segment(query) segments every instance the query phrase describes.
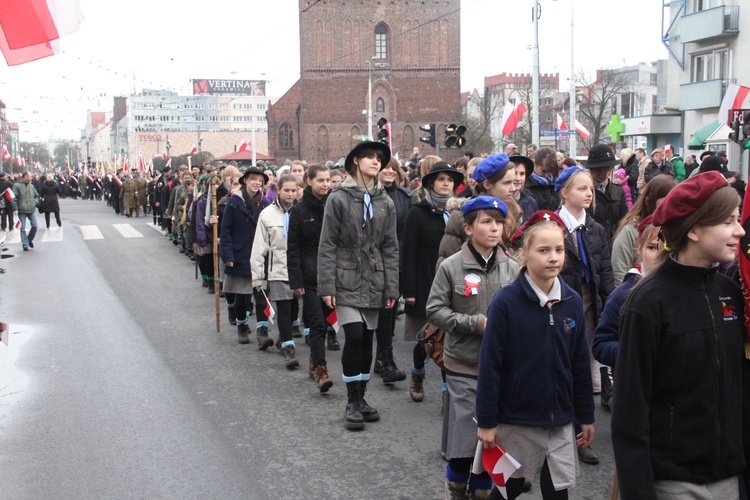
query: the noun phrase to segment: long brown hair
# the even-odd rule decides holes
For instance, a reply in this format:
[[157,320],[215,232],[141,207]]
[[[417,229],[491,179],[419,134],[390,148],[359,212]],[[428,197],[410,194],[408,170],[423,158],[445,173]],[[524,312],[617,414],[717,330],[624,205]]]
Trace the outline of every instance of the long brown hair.
[[657,200],[665,198],[675,185],[674,181],[671,177],[664,175],[657,175],[648,183],[631,209],[622,219],[614,236],[613,242],[625,226],[630,225],[636,226],[644,219],[650,215],[655,211]]

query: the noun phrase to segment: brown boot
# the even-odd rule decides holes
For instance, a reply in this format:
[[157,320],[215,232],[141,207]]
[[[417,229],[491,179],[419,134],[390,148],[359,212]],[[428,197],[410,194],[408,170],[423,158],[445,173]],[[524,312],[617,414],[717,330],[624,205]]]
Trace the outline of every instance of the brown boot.
[[446,480],[445,485],[445,500],[465,500],[468,498],[467,493],[467,482],[455,482]]
[[238,342],[241,344],[247,344],[250,342],[249,335],[249,329],[247,324],[243,325],[238,325]]
[[424,398],[424,393],[423,382],[425,377],[424,373],[419,374],[412,371],[412,373],[409,390],[412,400],[416,402],[421,402]]
[[317,377],[316,376],[314,363],[312,357],[312,356],[309,357],[308,374],[309,378],[317,381]]
[[319,392],[324,393],[328,391],[332,387],[333,383],[329,377],[326,365],[319,365],[314,368],[315,370],[315,379],[318,386]]
[[285,359],[285,366],[290,369],[294,368],[299,366],[299,362],[296,356],[296,351],[294,345],[289,345],[283,348],[283,352]]

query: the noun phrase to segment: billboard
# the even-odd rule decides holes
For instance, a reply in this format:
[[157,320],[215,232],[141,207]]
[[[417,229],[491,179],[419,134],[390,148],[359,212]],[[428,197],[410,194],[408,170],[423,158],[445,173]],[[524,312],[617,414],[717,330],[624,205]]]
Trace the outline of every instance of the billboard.
[[193,79],[193,95],[237,95],[260,96],[265,96],[265,81],[251,80],[202,79]]

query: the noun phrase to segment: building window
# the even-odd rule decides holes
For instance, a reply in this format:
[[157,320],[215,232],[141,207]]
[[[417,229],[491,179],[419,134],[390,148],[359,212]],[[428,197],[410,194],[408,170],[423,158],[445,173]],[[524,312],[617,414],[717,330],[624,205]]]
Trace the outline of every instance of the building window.
[[279,129],[279,149],[293,149],[294,147],[293,132],[292,128],[288,122],[285,122]]
[[693,9],[692,12],[698,12],[712,8],[722,5],[722,0],[693,0],[692,5]]
[[265,110],[267,105],[265,104],[257,104],[256,107],[257,110]]
[[625,92],[620,95],[620,101],[621,115],[625,118],[630,118],[634,116],[635,110],[635,94],[631,92]]
[[700,54],[696,54],[692,56],[691,73],[691,82],[698,82],[716,79],[722,79],[727,77],[728,57],[727,48]]
[[376,27],[375,34],[375,59],[386,59],[388,54],[387,53],[387,36],[388,30],[385,24],[381,23]]
[[376,102],[376,112],[381,113],[385,112],[385,106],[384,101],[382,97],[378,97],[377,101]]

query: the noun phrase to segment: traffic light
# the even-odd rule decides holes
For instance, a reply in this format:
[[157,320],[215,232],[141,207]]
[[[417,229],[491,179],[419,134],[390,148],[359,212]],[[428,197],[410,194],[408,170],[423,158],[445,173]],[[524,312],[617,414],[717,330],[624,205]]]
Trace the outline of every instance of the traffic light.
[[420,137],[419,141],[426,143],[435,148],[436,144],[436,125],[433,123],[429,124],[426,124],[419,127],[421,131],[428,133],[430,135]]
[[379,129],[378,134],[378,142],[383,143],[381,144],[389,145],[390,141],[389,134],[389,128],[388,123],[386,118],[380,118],[377,123],[378,129]]
[[731,122],[730,126],[732,130],[729,134],[729,140],[739,144],[741,140],[740,129],[740,122],[735,120]]
[[464,136],[467,130],[466,125],[459,125],[451,124],[446,127],[445,132],[445,140],[444,144],[446,148],[462,148],[465,144],[465,138]]

